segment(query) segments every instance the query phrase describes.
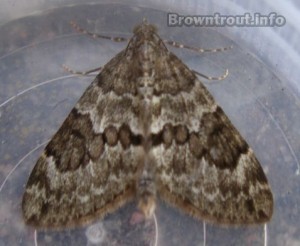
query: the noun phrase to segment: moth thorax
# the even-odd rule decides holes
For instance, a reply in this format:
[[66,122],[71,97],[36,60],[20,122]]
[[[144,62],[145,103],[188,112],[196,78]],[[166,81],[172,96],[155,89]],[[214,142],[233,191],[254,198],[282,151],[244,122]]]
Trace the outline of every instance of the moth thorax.
[[156,204],[156,189],[153,174],[147,170],[143,170],[143,172],[140,178],[137,183],[137,189],[138,207],[143,213],[146,218],[150,218],[153,214],[155,210]]
[[141,67],[142,71],[146,71],[148,72],[151,70],[155,70],[155,65],[157,61],[157,59],[156,44],[151,43],[153,42],[145,41],[138,47],[139,52],[136,53],[137,58],[140,65],[140,69]]

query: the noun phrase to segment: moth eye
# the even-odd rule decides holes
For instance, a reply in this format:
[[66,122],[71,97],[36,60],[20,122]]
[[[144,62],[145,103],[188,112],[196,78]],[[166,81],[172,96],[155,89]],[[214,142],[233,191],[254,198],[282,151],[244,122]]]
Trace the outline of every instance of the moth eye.
[[163,136],[162,136],[164,144],[168,147],[171,145],[174,137],[174,133],[173,128],[171,124],[166,124],[164,127],[163,132]]
[[105,139],[108,145],[113,146],[115,146],[116,145],[118,140],[118,135],[117,130],[114,126],[110,126],[106,128],[104,132]]
[[184,144],[186,141],[188,137],[188,128],[187,130],[186,126],[178,125],[180,126],[177,126],[175,130],[176,132],[175,138],[178,144]]

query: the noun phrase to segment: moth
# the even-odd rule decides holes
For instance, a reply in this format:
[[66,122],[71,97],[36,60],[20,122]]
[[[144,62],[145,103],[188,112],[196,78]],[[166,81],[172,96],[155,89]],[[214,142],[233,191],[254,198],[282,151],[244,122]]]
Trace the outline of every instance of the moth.
[[148,219],[154,212],[158,198],[201,220],[221,224],[257,224],[269,221],[273,211],[273,199],[271,190],[262,168],[252,150],[233,125],[223,111],[197,77],[178,57],[168,50],[153,25],[144,22],[135,28],[127,47],[106,64],[84,93],[40,156],[30,176],[23,195],[22,208],[25,222],[30,225],[42,228],[61,228],[85,224],[114,211],[129,201],[136,200],[138,207]]

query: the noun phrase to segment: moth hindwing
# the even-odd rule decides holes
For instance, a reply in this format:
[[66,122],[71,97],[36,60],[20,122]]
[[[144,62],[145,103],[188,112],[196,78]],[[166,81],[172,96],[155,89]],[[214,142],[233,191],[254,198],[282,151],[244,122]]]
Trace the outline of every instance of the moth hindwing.
[[136,27],[127,47],[110,61],[97,76],[81,97],[60,128],[46,147],[30,175],[23,198],[22,206],[25,222],[37,227],[52,228],[80,225],[112,212],[129,201],[137,198],[139,207],[148,218],[153,214],[157,197],[197,218],[221,224],[245,224],[262,223],[271,219],[273,208],[272,194],[265,175],[252,150],[238,132],[207,90],[188,67],[165,47],[154,26],[145,22]]

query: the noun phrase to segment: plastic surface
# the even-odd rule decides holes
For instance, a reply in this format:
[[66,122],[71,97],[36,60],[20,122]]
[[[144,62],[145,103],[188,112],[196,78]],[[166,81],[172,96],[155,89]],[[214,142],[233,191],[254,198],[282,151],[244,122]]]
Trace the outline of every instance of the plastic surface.
[[[223,52],[199,54],[191,51],[169,47],[178,56],[191,68],[209,76],[218,76],[223,74],[225,69],[229,69],[229,76],[224,80],[217,82],[210,82],[200,78],[253,149],[264,169],[273,190],[275,203],[273,218],[267,227],[268,245],[296,245],[300,243],[299,179],[300,139],[299,124],[300,120],[299,85],[295,79],[300,70],[293,69],[297,60],[297,53],[290,52],[296,48],[297,35],[289,41],[282,33],[292,33],[290,23],[280,29],[257,29],[229,28],[167,27],[165,6],[158,8],[159,3],[153,2],[153,9],[140,7],[137,2],[132,1],[130,6],[109,4],[63,6],[33,15],[24,14],[25,18],[13,20],[17,15],[9,15],[0,27],[0,204],[0,245],[33,245],[36,241],[38,245],[131,245],[132,241],[139,245],[155,245],[158,232],[158,245],[206,245],[264,245],[264,226],[226,228],[202,223],[159,201],[156,213],[157,223],[153,220],[144,225],[141,221],[134,202],[90,226],[57,232],[39,232],[35,234],[33,228],[26,227],[22,219],[20,203],[27,179],[46,143],[56,131],[76,102],[93,79],[95,75],[84,77],[76,76],[64,71],[61,65],[65,64],[77,70],[84,71],[104,65],[121,50],[126,47],[126,43],[115,43],[106,40],[94,39],[76,32],[68,23],[72,20],[89,31],[108,35],[130,37],[134,26],[140,23],[145,16],[150,23],[157,25],[161,38],[170,39],[192,46],[206,48],[227,47],[232,44],[234,49]],[[250,9],[257,12],[253,6],[237,8],[237,3],[231,2],[226,7],[220,4],[216,10],[208,2],[191,12],[192,3],[185,6],[185,11],[193,13],[204,14],[224,11],[224,15],[231,9],[241,14]],[[265,2],[263,13],[276,11]],[[178,3],[171,11],[176,12],[182,5]],[[279,70],[275,70],[276,59],[282,63],[278,63]],[[279,53],[285,47],[286,53]],[[266,32],[262,37],[258,34]]]

